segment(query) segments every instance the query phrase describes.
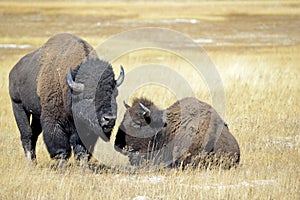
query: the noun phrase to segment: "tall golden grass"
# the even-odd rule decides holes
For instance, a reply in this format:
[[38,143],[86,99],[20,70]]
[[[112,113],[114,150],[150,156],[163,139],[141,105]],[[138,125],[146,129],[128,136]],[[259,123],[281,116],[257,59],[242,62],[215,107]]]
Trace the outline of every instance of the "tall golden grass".
[[[21,145],[20,136],[13,116],[8,93],[8,74],[10,70],[18,60],[33,49],[14,49],[0,48],[0,153],[0,199],[148,199],[296,199],[300,199],[300,170],[299,166],[300,158],[300,79],[300,47],[298,43],[290,46],[273,46],[257,48],[233,47],[206,47],[208,54],[217,67],[223,81],[226,97],[226,112],[224,117],[231,131],[238,141],[241,149],[241,162],[238,168],[226,171],[222,170],[205,171],[201,170],[162,170],[153,172],[133,173],[114,170],[101,165],[106,158],[113,165],[118,154],[107,149],[112,147],[112,143],[108,143],[99,153],[103,160],[93,160],[91,169],[85,170],[75,165],[72,158],[64,170],[58,170],[52,167],[56,164],[51,161],[40,136],[37,147],[37,155],[38,163],[36,167],[27,166]],[[34,4],[5,2],[1,2],[1,23],[13,16],[26,16],[41,9],[47,10],[46,16],[50,18],[61,12],[67,12],[73,15],[89,15],[90,11],[102,17],[99,11],[109,6],[116,8],[102,15],[126,14],[134,18],[159,19],[158,9],[159,3],[151,4],[149,8],[140,3],[99,4],[101,3],[88,4],[81,2],[76,4],[62,3],[38,2]],[[284,14],[293,16],[299,14],[299,3],[294,2],[268,1],[249,2],[210,2],[185,4],[189,9],[181,9],[181,3],[168,3],[173,9],[165,7],[164,14],[167,18],[176,18],[183,12],[181,17],[198,16],[200,11],[205,14],[207,20],[214,19],[219,10],[221,18],[238,10],[249,15],[261,13],[275,15]],[[115,69],[122,63],[127,72],[144,63],[154,63],[172,66],[186,77],[198,98],[211,103],[210,95],[203,83],[195,84],[200,80],[189,71],[189,64],[174,55],[154,50],[143,50],[124,55],[112,63]],[[35,46],[41,45],[46,41],[48,36],[42,33],[38,36],[34,35],[34,30],[24,32],[24,36],[20,37],[13,29],[14,25],[0,26],[0,43],[29,44]],[[162,108],[171,105],[176,99],[173,93],[156,86],[148,86],[141,90],[137,90],[128,100],[130,104],[133,96],[144,96],[149,97]],[[94,45],[98,44],[99,40],[97,34],[90,35],[78,29],[79,33]],[[118,121],[122,116],[122,101],[128,95],[121,87],[118,99],[120,113]],[[37,27],[48,28],[45,24],[39,21]],[[54,31],[64,31],[63,26]],[[61,11],[54,11],[58,6]],[[163,55],[163,60],[156,59]]]

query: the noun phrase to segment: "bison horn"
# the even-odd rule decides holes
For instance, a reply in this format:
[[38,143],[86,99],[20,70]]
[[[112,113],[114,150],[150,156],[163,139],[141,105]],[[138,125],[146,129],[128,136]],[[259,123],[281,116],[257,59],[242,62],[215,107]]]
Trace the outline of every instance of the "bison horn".
[[123,103],[126,109],[129,109],[130,107],[124,100]]
[[79,92],[82,92],[84,89],[84,84],[80,83],[76,83],[73,79],[72,74],[72,70],[71,67],[66,76],[66,80],[68,85],[73,91],[81,93]]
[[144,111],[143,115],[146,117],[149,117],[151,115],[151,111],[145,106],[141,103],[139,103],[140,106]]
[[116,86],[118,87],[122,84],[124,80],[124,75],[125,77],[124,72],[124,70],[121,64],[120,66],[120,74],[117,80],[116,81]]

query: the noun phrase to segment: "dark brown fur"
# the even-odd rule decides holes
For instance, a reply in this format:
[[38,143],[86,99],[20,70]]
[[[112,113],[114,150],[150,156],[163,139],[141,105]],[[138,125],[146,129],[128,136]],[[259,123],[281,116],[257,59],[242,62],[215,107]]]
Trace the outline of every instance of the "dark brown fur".
[[[140,162],[140,156],[148,159],[152,156],[155,163],[170,166],[189,165],[205,167],[214,165],[229,168],[239,163],[240,153],[238,143],[229,131],[227,126],[215,110],[209,105],[194,98],[185,98],[175,103],[165,110],[159,110],[150,100],[143,99],[135,99],[132,106],[126,112],[116,137],[115,145],[121,148],[127,146],[131,152],[130,155],[132,163]],[[141,103],[151,110],[151,116],[149,120],[142,116],[143,110],[139,104]]]

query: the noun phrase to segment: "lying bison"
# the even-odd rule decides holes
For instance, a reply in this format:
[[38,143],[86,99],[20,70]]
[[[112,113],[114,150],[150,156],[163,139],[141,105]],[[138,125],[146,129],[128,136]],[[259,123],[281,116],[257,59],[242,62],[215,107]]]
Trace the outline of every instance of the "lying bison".
[[115,143],[115,148],[128,155],[132,164],[138,165],[150,160],[151,164],[162,165],[169,167],[174,167],[190,165],[194,167],[214,167],[228,168],[238,165],[240,158],[240,153],[239,146],[236,140],[229,131],[227,126],[214,109],[209,105],[194,98],[185,98],[175,103],[165,110],[158,109],[151,101],[144,98],[136,98],[131,107],[125,103],[126,111],[123,119],[117,133]]
[[[43,130],[44,141],[51,158],[56,158],[65,161],[70,157],[72,147],[76,158],[81,159],[82,155],[90,155],[80,139],[74,124],[74,119],[72,111],[72,95],[79,94],[85,90],[88,90],[91,85],[96,85],[96,91],[93,100],[99,124],[101,130],[97,130],[102,137],[110,137],[111,132],[116,120],[117,107],[116,102],[117,88],[122,82],[124,78],[124,72],[122,66],[120,76],[116,81],[114,78],[114,73],[110,64],[99,59],[94,49],[85,41],[71,34],[58,34],[47,41],[44,45],[33,52],[25,56],[14,66],[9,75],[9,91],[15,118],[18,127],[21,134],[21,139],[26,158],[31,161],[36,158],[35,147],[39,135]],[[94,83],[90,76],[97,72],[100,73],[100,80]],[[83,69],[89,69],[90,75],[78,72]]]

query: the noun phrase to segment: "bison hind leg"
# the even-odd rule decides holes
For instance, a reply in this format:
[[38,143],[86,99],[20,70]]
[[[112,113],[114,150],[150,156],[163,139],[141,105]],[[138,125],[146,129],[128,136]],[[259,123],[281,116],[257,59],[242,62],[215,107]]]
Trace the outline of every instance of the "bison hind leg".
[[32,154],[32,156],[31,154],[32,159],[36,159],[36,145],[38,137],[42,131],[42,128],[40,122],[40,118],[36,116],[33,115],[32,118],[31,124],[32,134],[31,141],[31,145],[32,151],[31,149]]
[[25,110],[21,102],[16,102],[12,101],[13,110],[16,122],[21,134],[21,139],[26,158],[28,161],[32,161],[36,159],[36,154],[35,152],[36,144],[38,137],[42,130],[40,123],[40,121],[39,116],[32,116],[32,120],[30,125],[30,113]]

